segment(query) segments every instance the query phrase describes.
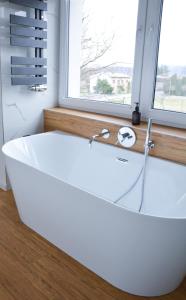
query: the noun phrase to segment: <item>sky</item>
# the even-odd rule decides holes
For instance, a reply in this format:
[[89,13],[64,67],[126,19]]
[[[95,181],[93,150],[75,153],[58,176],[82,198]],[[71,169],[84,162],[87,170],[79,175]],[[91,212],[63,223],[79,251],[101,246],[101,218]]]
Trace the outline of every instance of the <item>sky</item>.
[[176,65],[186,65],[186,0],[164,0],[163,11],[162,23],[161,28],[160,46],[159,57],[159,64]]
[[114,62],[124,62],[127,64],[133,64],[134,57],[135,41],[136,30],[137,20],[138,0],[85,0],[84,13],[88,15],[89,22],[88,25],[88,35],[93,37],[99,41],[108,40],[114,35],[114,39],[112,43],[112,48],[99,60],[100,64],[108,64]]
[[[113,62],[122,62],[126,65],[133,65],[135,45],[136,28],[137,22],[138,0],[84,0],[84,13],[88,15],[89,20],[88,27],[88,34],[99,41],[107,40],[110,39],[113,34],[115,34],[111,49],[99,60],[99,64],[103,65],[112,63]],[[186,0],[164,0],[163,14],[161,32],[159,58],[159,64],[174,65],[186,65]]]

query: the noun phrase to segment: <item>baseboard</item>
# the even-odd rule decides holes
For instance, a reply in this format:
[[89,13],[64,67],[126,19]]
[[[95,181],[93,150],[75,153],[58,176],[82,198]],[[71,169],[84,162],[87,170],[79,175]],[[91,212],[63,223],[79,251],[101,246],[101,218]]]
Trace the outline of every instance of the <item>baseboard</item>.
[[7,191],[11,189],[10,184],[6,183],[8,184],[5,184],[1,182],[0,183],[0,189],[5,190],[3,191]]

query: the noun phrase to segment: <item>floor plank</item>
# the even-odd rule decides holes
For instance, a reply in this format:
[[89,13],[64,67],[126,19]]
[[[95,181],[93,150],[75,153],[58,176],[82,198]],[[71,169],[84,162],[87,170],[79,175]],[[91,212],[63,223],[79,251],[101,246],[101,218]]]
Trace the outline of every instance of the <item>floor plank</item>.
[[[146,300],[144,299],[154,300],[158,298],[137,297],[121,291],[113,287],[95,274],[84,267],[76,261],[41,237],[26,226],[20,221],[14,199],[12,193],[0,190],[0,300]],[[158,297],[159,300],[186,300],[186,279],[179,288],[169,295]]]

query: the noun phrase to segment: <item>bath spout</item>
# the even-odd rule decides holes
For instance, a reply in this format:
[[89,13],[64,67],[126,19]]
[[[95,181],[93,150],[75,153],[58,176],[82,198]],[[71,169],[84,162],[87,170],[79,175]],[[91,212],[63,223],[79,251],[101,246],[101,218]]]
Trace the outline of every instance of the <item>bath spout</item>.
[[91,146],[94,140],[98,137],[100,137],[100,135],[98,134],[94,135],[89,139],[89,146]]
[[94,140],[95,142],[96,138],[102,137],[106,139],[108,139],[110,136],[110,131],[107,129],[103,129],[100,134],[93,135],[89,140],[89,144],[90,148],[93,142]]

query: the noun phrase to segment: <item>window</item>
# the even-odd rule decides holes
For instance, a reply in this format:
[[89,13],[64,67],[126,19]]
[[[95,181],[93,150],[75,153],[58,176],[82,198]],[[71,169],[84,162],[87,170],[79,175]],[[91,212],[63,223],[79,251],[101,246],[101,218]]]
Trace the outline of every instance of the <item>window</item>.
[[150,115],[154,122],[167,124],[186,128],[186,64],[185,60],[186,46],[185,36],[186,32],[186,20],[184,14],[186,10],[186,0],[180,0],[73,0],[61,0],[61,33],[62,39],[61,44],[60,97],[60,104],[66,107],[126,117],[131,117],[135,102],[139,102],[142,116],[146,120]]
[[186,113],[186,41],[185,37],[186,33],[186,20],[185,16],[186,6],[186,0],[164,0],[163,9],[160,42],[158,63],[156,81],[156,85],[154,103],[154,108],[164,110]]
[[[74,0],[70,0],[70,7],[69,30],[69,63],[68,86],[68,97],[73,98],[79,98],[89,100],[103,101],[122,104],[131,104],[132,84],[125,87],[115,88],[115,81],[111,78],[116,77],[125,77],[132,83],[133,71],[134,66],[135,46],[136,32],[138,9],[138,0],[84,0],[80,1]],[[121,81],[119,78],[116,85],[121,86]]]

